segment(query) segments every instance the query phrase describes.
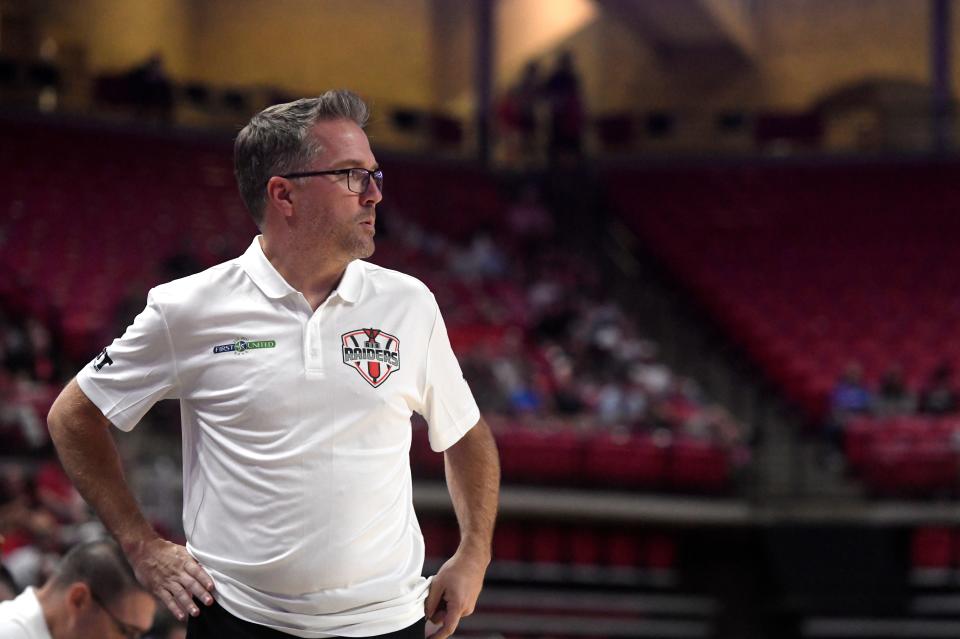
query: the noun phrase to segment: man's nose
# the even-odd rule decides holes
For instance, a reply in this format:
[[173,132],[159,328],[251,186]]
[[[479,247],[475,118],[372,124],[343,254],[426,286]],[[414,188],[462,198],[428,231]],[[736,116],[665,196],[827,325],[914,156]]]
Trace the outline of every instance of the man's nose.
[[379,203],[383,198],[382,191],[374,179],[370,178],[367,187],[361,195],[361,200],[364,205],[374,205]]

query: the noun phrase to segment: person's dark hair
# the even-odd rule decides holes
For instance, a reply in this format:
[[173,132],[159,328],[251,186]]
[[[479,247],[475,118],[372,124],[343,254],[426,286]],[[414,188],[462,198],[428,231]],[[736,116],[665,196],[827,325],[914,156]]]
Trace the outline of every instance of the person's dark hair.
[[64,588],[76,582],[84,582],[102,602],[110,603],[127,593],[136,590],[143,590],[118,545],[111,540],[100,540],[76,545],[62,559],[51,578],[51,582],[58,588]]
[[15,579],[6,567],[0,562],[0,601],[4,601],[15,597],[20,594],[21,590]]
[[234,148],[234,161],[235,175],[244,204],[259,227],[262,223],[266,198],[266,184],[270,177],[304,169],[315,155],[321,151],[308,137],[308,131],[317,122],[343,119],[353,121],[363,129],[369,118],[369,108],[359,96],[348,90],[332,90],[317,97],[300,99],[293,102],[271,106],[254,116],[236,137]]
[[949,362],[943,361],[934,369],[932,376],[932,380],[937,383],[949,382],[953,375],[953,368]]

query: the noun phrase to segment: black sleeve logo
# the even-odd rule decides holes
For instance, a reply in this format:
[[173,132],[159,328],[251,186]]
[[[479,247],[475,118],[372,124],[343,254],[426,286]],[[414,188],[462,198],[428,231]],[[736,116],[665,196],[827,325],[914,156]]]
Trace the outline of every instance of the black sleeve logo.
[[105,347],[94,361],[93,366],[96,371],[100,371],[105,365],[111,365],[114,363],[107,351]]

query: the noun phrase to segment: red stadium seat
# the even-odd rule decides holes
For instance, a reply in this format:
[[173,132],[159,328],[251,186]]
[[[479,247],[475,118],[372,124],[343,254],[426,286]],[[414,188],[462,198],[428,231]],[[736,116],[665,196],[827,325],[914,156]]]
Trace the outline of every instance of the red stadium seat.
[[721,492],[729,485],[729,463],[725,452],[710,442],[690,439],[676,440],[671,449],[671,457],[668,472],[668,478],[671,486],[678,489],[714,492]]
[[427,557],[438,559],[447,559],[456,551],[459,543],[459,533],[455,521],[429,518],[419,522],[421,531],[424,538],[426,554]]
[[568,557],[563,531],[557,525],[538,525],[530,531],[529,545],[528,549],[529,559],[535,563],[558,564],[566,562]]
[[612,531],[606,541],[605,564],[614,567],[627,568],[638,567],[641,563],[642,551],[642,541],[638,534],[628,531]]
[[522,524],[507,521],[498,523],[495,532],[493,542],[493,559],[501,561],[522,561],[525,557],[525,536]]
[[874,382],[888,364],[902,359],[906,378],[914,389],[945,356],[957,362],[957,352],[943,347],[952,337],[958,310],[945,302],[943,292],[953,285],[947,274],[956,272],[960,259],[946,239],[960,224],[944,211],[953,179],[944,179],[945,173],[908,165],[853,165],[841,167],[742,167],[610,172],[607,186],[626,221],[701,298],[704,303],[810,417],[823,418],[831,386],[846,360],[861,359],[869,380]]
[[933,568],[949,568],[953,565],[955,556],[954,540],[955,534],[951,529],[943,527],[927,527],[916,529],[913,534],[911,545],[911,567],[924,569]]
[[579,482],[582,475],[583,455],[583,447],[579,436],[572,432],[545,432],[518,427],[505,432],[497,438],[500,452],[502,471],[505,482],[523,482],[569,484]]
[[585,450],[584,468],[586,476],[591,483],[604,486],[635,487],[648,489],[661,487],[665,481],[669,454],[667,447],[657,443],[649,436],[624,437],[612,434],[600,434],[590,440]]
[[569,541],[570,559],[574,564],[583,565],[596,565],[600,564],[601,558],[601,537],[596,529],[581,527],[573,529],[569,533]]

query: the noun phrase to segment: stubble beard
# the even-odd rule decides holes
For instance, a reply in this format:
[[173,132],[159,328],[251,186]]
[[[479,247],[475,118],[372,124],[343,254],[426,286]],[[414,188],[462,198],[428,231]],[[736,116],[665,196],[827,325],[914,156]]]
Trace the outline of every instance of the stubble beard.
[[351,255],[353,259],[365,259],[371,257],[375,251],[375,242],[372,236],[368,238],[355,238],[355,241]]
[[375,248],[374,239],[360,222],[370,215],[363,212],[354,216],[348,221],[332,227],[329,222],[332,216],[318,216],[315,223],[310,230],[309,236],[315,238],[312,242],[306,237],[301,238],[310,243],[313,250],[317,250],[318,245],[324,247],[320,250],[328,253],[333,252],[339,253],[347,262],[357,259],[365,259],[373,255]]
[[343,247],[351,257],[353,259],[366,259],[373,255],[375,248],[374,236],[368,234],[366,227],[361,225],[361,220],[365,219],[369,215],[364,213],[357,216],[352,221],[351,227],[344,238]]

